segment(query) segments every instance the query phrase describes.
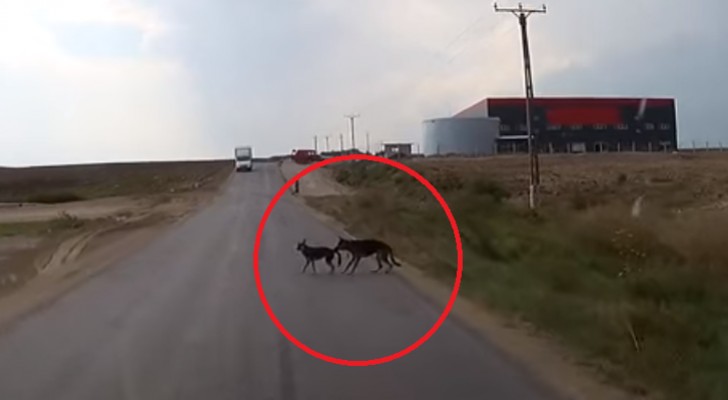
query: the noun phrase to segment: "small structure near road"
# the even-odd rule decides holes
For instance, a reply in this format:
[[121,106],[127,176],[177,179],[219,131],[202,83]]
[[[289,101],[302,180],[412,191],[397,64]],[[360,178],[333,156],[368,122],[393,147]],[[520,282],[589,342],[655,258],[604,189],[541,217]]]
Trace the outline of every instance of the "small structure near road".
[[384,146],[383,156],[388,158],[397,157],[408,157],[412,156],[412,143],[385,143]]

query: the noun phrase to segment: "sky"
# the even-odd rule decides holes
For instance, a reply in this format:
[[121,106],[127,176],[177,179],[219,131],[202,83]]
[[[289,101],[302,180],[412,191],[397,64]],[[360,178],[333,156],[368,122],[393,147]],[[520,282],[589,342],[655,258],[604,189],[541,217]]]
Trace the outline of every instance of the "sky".
[[[372,149],[384,141],[421,142],[423,119],[448,116],[488,96],[523,96],[521,51],[517,20],[510,14],[495,14],[491,3],[480,0],[207,0],[0,0],[0,165],[15,166],[120,161],[231,158],[235,145],[252,145],[257,155],[288,153],[292,148],[313,147],[314,136],[319,136],[319,148],[338,147],[342,133],[345,147],[350,147],[348,114],[361,114],[356,121],[357,147],[364,148],[368,131]],[[721,117],[728,80],[721,78],[728,67],[727,25],[721,19],[728,5],[722,0],[701,0],[693,3],[670,0],[613,0],[597,3],[580,0],[550,0],[547,14],[529,18],[536,96],[664,96],[677,98],[680,144],[728,142],[728,128]]]

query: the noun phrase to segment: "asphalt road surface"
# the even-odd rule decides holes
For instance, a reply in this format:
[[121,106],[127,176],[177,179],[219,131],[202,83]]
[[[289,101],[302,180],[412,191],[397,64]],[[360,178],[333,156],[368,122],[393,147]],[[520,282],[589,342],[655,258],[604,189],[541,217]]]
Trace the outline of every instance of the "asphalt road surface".
[[[283,183],[274,165],[259,165],[255,172],[235,175],[220,198],[205,209],[170,230],[142,250],[0,334],[0,399],[7,400],[275,399],[288,400],[352,399],[550,399],[555,397],[492,346],[450,318],[426,345],[404,358],[382,366],[356,368],[332,365],[311,357],[287,341],[268,318],[258,298],[252,271],[252,251],[256,227],[268,202]],[[303,259],[293,247],[304,236],[311,243],[334,245],[338,236],[293,201],[284,197],[271,216],[261,246],[261,274],[270,303],[284,325],[303,342],[324,354],[349,359],[370,359],[398,351],[415,341],[432,325],[441,311],[394,275],[372,275],[368,271],[373,265],[362,263],[356,276],[329,275],[321,263],[318,276],[300,274]]]

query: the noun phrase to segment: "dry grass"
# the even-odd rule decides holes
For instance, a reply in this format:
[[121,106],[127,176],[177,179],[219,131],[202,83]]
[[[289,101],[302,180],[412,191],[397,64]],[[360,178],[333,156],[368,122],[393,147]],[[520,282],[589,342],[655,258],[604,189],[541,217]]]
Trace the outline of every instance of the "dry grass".
[[[547,205],[568,206],[582,202],[587,207],[602,204],[624,204],[633,202],[639,195],[645,195],[648,203],[656,204],[662,207],[677,209],[684,207],[706,207],[719,205],[728,200],[728,174],[723,173],[728,169],[728,153],[707,153],[703,154],[636,154],[550,155],[541,157],[542,185],[543,200]],[[470,159],[414,160],[410,163],[417,170],[424,173],[452,173],[465,176],[476,176],[497,183],[519,200],[526,198],[528,183],[528,166],[526,158],[505,156],[485,159]]]
[[81,165],[23,168],[0,168],[0,202],[25,202],[56,203],[117,196],[177,193],[208,188],[214,189],[227,177],[233,167],[230,161],[206,161],[204,162],[171,162]]
[[[447,200],[458,221],[464,245],[465,259],[462,293],[541,328],[568,343],[581,358],[614,381],[638,393],[662,393],[670,399],[728,399],[728,252],[728,211],[721,208],[728,179],[728,156],[704,154],[698,155],[625,155],[544,157],[542,168],[545,177],[543,207],[537,215],[524,210],[527,159],[510,157],[475,160],[413,160],[409,164],[434,184]],[[449,226],[435,201],[412,179],[387,167],[355,162],[335,169],[338,180],[357,189],[355,196],[308,200],[315,206],[342,220],[357,235],[380,237],[392,242],[402,257],[443,279],[452,280],[455,260]],[[631,217],[631,205],[638,196],[645,196],[644,213],[638,218]]]

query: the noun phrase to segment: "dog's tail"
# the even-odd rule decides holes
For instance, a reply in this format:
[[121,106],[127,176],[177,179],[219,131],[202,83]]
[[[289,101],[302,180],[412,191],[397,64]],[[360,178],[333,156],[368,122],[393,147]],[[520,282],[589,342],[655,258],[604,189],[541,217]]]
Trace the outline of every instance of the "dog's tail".
[[401,267],[401,264],[396,260],[394,256],[393,251],[390,250],[388,253],[390,261],[396,266],[399,267]]
[[337,260],[337,265],[340,266],[341,264],[341,256],[338,250],[334,250],[335,255],[336,254],[337,258],[338,262]]

